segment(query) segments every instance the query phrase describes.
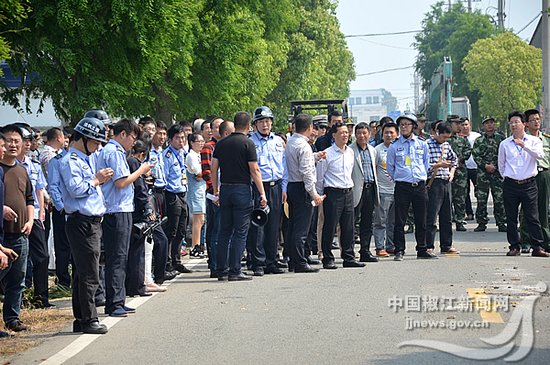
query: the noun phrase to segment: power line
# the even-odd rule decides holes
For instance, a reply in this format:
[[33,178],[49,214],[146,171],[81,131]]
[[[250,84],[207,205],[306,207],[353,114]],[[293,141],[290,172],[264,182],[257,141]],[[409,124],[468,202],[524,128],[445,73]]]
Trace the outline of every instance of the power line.
[[410,31],[393,32],[385,33],[373,33],[358,35],[344,35],[345,38],[364,37],[384,36],[398,35],[416,33],[421,32],[421,30],[412,30]]
[[533,23],[533,22],[539,18],[542,13],[542,11],[541,11],[526,25],[523,28],[514,34],[518,35]]
[[401,70],[404,70],[414,68],[414,66],[408,66],[406,67],[402,67],[389,69],[371,72],[367,73],[359,74],[355,75],[358,77],[361,76],[365,76],[383,73]]

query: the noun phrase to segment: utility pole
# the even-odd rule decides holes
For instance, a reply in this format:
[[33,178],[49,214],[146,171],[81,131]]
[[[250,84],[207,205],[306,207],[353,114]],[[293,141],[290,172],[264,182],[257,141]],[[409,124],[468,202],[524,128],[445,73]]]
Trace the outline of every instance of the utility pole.
[[471,13],[472,11],[472,0],[468,0],[468,12]]
[[550,39],[549,20],[549,12],[550,0],[542,0],[542,48],[543,70],[543,78],[542,82],[543,94],[541,110],[543,117],[543,127],[546,128],[546,131],[550,131],[550,47],[549,43]]
[[505,0],[498,0],[498,13],[497,11],[498,24],[499,30],[502,31],[504,30],[504,20],[506,16],[504,12],[505,6]]

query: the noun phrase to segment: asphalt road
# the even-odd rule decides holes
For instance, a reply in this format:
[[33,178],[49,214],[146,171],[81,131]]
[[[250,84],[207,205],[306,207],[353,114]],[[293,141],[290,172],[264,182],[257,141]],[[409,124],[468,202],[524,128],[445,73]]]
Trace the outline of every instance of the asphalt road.
[[[70,328],[40,345],[11,359],[11,364],[57,363],[74,364],[334,364],[431,364],[478,363],[446,353],[441,350],[454,350],[462,356],[496,357],[495,352],[508,350],[508,356],[518,356],[525,351],[524,364],[547,364],[550,357],[550,299],[547,291],[541,295],[536,291],[538,282],[550,284],[550,259],[536,258],[526,255],[513,258],[506,257],[507,247],[505,233],[497,233],[493,223],[485,233],[473,233],[474,224],[470,222],[468,232],[455,233],[455,246],[462,252],[459,257],[440,256],[438,260],[417,260],[414,254],[413,235],[407,235],[408,251],[403,262],[394,262],[391,257],[361,269],[345,269],[341,267],[333,271],[322,270],[317,274],[298,274],[268,275],[249,282],[220,282],[209,278],[205,262],[201,260],[190,260],[196,271],[192,274],[179,276],[169,286],[167,292],[148,298],[129,299],[128,306],[137,306],[137,313],[124,319],[100,318],[110,326],[109,334],[101,336],[71,334]],[[405,329],[411,321],[431,320],[449,326],[471,325],[484,319],[490,321],[485,328],[427,328]],[[481,304],[489,302],[500,305],[497,312],[481,313],[476,307],[468,311],[457,305],[473,295]],[[398,346],[402,341],[433,340],[446,342],[434,344],[434,349],[415,346]],[[539,296],[532,311],[525,305],[530,296]],[[479,338],[493,338],[493,345],[482,342]],[[389,303],[400,303],[404,305],[396,311]],[[504,363],[504,355],[489,363]],[[432,306],[438,299],[438,310]]]

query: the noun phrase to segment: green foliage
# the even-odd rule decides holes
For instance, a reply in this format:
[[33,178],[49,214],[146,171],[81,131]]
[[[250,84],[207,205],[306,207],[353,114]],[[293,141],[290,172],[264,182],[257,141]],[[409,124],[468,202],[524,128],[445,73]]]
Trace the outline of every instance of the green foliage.
[[[16,31],[12,27],[12,23],[18,22],[27,17],[29,11],[28,6],[28,2],[25,0],[3,0],[0,3],[0,26],[2,30],[0,33],[0,61],[7,60],[11,57],[11,48],[10,44],[5,38],[4,34]],[[2,76],[2,70],[0,70],[0,76]]]
[[287,119],[290,108],[289,101],[298,100],[338,98],[346,98],[349,94],[349,81],[355,79],[355,72],[353,66],[353,56],[347,47],[344,36],[339,29],[339,25],[336,15],[336,2],[327,0],[307,1],[294,0],[294,17],[300,21],[288,32],[289,46],[287,64],[280,76],[280,80],[276,88],[267,97],[268,103],[272,107],[277,118],[276,123],[279,130],[286,130]]
[[336,3],[332,0],[92,0],[28,0],[33,16],[18,19],[12,24],[16,31],[6,34],[6,40],[13,45],[14,56],[9,62],[13,72],[30,82],[17,89],[3,88],[1,98],[17,108],[29,108],[19,104],[20,96],[50,98],[60,118],[73,124],[91,107],[103,107],[112,115],[134,117],[147,114],[168,123],[197,115],[205,116],[216,114],[229,118],[238,110],[251,110],[263,104],[271,105],[279,116],[288,112],[290,99],[347,97],[349,80],[354,77],[352,56],[348,50],[335,15]]
[[527,44],[514,34],[510,32],[504,32],[494,37],[477,41],[464,59],[463,65],[471,89],[479,91],[480,99],[480,111],[486,115],[494,115],[500,122],[505,121],[509,112],[513,110],[524,110],[535,107],[542,97],[542,51]]
[[469,88],[461,67],[462,61],[474,43],[479,39],[490,37],[496,33],[496,29],[491,23],[489,17],[477,11],[469,13],[460,2],[453,5],[449,11],[443,11],[447,4],[438,1],[426,15],[422,23],[422,31],[416,35],[414,46],[419,52],[415,65],[417,71],[422,78],[422,86],[425,91],[429,88],[428,84],[433,72],[443,60],[444,56],[450,56],[453,63],[453,95],[458,96],[468,95],[472,103],[472,112],[475,119],[479,119],[477,100],[477,94]]

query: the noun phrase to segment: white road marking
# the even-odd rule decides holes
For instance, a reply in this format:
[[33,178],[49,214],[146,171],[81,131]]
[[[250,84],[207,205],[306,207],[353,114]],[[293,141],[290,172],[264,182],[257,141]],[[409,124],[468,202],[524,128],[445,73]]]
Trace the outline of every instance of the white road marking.
[[[83,350],[98,338],[106,335],[83,334],[79,336],[72,342],[60,351],[42,362],[43,365],[58,365],[63,363],[76,355]],[[153,293],[153,295],[146,297],[137,297],[126,303],[128,307],[137,308],[152,298],[161,293]],[[106,325],[108,329],[112,328],[113,326],[124,318],[118,317],[106,317],[100,323]],[[193,262],[188,261],[185,267],[192,268],[202,263],[207,262],[205,258],[200,260],[193,260]],[[168,286],[177,280],[179,276],[174,279],[163,284],[163,286]],[[131,317],[137,314],[130,314]]]

